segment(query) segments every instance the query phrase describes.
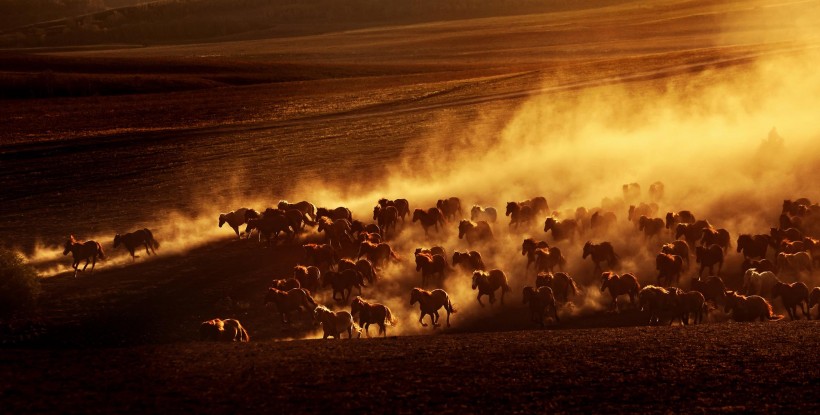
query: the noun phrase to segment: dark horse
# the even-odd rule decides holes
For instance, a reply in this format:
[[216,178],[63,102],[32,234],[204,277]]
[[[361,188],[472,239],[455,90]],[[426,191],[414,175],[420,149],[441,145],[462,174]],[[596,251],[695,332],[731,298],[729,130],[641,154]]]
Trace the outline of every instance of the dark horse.
[[84,272],[90,261],[92,264],[91,275],[92,273],[98,257],[101,259],[105,259],[105,255],[100,244],[95,241],[91,241],[81,242],[76,240],[72,234],[64,246],[64,250],[63,255],[67,255],[70,251],[73,256],[73,262],[72,266],[75,270],[74,275],[75,279],[77,275],[79,262],[85,258],[86,262],[82,270]]
[[145,228],[131,233],[127,233],[123,235],[116,234],[114,240],[114,248],[117,248],[121,244],[123,244],[132,256],[132,261],[139,256],[135,255],[135,250],[141,246],[145,247],[147,256],[152,254],[156,255],[155,250],[159,248],[159,243],[154,238],[150,230]]

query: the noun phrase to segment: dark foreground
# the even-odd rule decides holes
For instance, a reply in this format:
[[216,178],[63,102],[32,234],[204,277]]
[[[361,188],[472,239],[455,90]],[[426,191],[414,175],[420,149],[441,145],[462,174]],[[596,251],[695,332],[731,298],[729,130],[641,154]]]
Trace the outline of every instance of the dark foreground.
[[115,412],[250,413],[383,412],[417,413],[578,412],[738,412],[817,413],[820,409],[816,394],[820,379],[818,325],[813,322],[739,323],[708,324],[696,327],[654,327],[556,331],[533,331],[405,337],[351,341],[317,340],[239,344],[184,343],[171,345],[107,349],[60,350],[4,350],[0,357],[0,398],[6,413],[59,412]]

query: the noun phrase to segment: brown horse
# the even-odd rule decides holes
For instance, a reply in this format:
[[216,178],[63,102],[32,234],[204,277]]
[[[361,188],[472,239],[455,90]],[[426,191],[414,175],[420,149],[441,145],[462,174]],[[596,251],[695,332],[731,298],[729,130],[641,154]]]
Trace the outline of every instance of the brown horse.
[[352,222],[352,213],[349,208],[343,207],[338,207],[332,210],[324,207],[319,207],[316,211],[316,218],[317,220],[322,217],[327,217],[333,220],[341,219],[345,219]]
[[651,218],[644,216],[640,216],[638,221],[639,227],[639,231],[642,231],[644,234],[644,238],[647,242],[657,237],[661,237],[661,233],[664,229],[664,223],[663,219],[659,218]]
[[387,239],[386,236],[391,227],[395,232],[398,221],[399,214],[397,208],[394,206],[388,206],[384,208],[378,205],[374,207],[373,215],[373,219],[376,220],[381,231],[381,235],[383,239]]
[[491,305],[495,303],[495,293],[500,287],[501,291],[501,295],[500,302],[502,306],[504,303],[504,295],[512,290],[510,289],[507,278],[503,271],[497,269],[493,269],[488,272],[482,271],[474,271],[472,279],[472,289],[474,290],[478,289],[477,301],[483,307],[485,306],[481,301],[481,297],[486,294],[489,298],[489,301]]
[[386,338],[386,325],[396,326],[398,321],[393,315],[391,310],[385,305],[378,303],[371,303],[366,301],[360,297],[356,297],[351,304],[351,314],[354,316],[358,315],[359,319],[359,324],[364,330],[367,337],[370,337],[368,330],[371,324],[376,324],[380,327],[378,334],[382,334]]
[[72,234],[70,237],[64,245],[64,249],[63,256],[68,255],[69,252],[72,253],[73,259],[72,267],[75,269],[74,277],[77,278],[78,267],[81,260],[85,259],[86,263],[81,271],[85,271],[90,261],[92,265],[92,267],[90,272],[93,276],[93,272],[97,259],[105,259],[106,257],[100,244],[92,240],[84,242],[77,241]]
[[285,279],[274,279],[271,284],[270,288],[275,288],[282,291],[288,291],[292,289],[296,289],[301,288],[301,283],[295,278],[289,278]]
[[552,236],[555,241],[559,241],[567,239],[573,241],[578,230],[578,223],[573,219],[568,219],[561,221],[557,221],[554,217],[549,217],[545,220],[544,231],[546,233],[552,230]]
[[[329,271],[324,274],[323,283],[323,287],[331,286],[333,294],[332,296],[333,300],[344,302],[348,301],[354,287],[358,289],[360,296],[362,293],[361,287],[365,286],[363,275],[355,269],[349,268],[339,272]],[[341,294],[341,298],[337,298],[337,294]]]
[[679,284],[680,277],[683,267],[683,259],[679,256],[660,253],[656,257],[656,269],[659,273],[657,279],[659,285],[670,285],[674,279],[675,285]]
[[677,304],[678,311],[680,315],[681,322],[685,325],[689,325],[689,319],[691,316],[694,324],[701,324],[708,309],[706,304],[704,295],[697,291],[693,291],[682,293],[677,292],[679,291],[670,291]]
[[648,204],[644,203],[640,203],[638,206],[630,205],[628,210],[627,219],[631,222],[637,227],[640,216],[653,217],[657,213],[658,207],[655,203]]
[[740,234],[737,240],[737,252],[742,253],[746,259],[759,258],[766,258],[767,249],[769,244],[770,236],[765,234],[752,235],[748,234]]
[[280,314],[283,323],[289,323],[286,319],[288,313],[302,309],[307,310],[312,310],[317,306],[310,293],[303,289],[294,289],[287,291],[282,291],[275,288],[269,288],[264,301],[265,305],[272,303],[276,305],[277,309]]
[[200,340],[205,341],[243,342],[248,342],[250,339],[248,333],[238,320],[230,319],[223,320],[218,318],[200,323]]
[[455,251],[452,258],[452,266],[454,267],[459,266],[468,273],[477,270],[483,270],[486,268],[480,253],[476,251],[461,252]]
[[447,257],[446,250],[441,246],[434,246],[430,248],[419,247],[415,249],[414,254],[423,254],[436,255],[440,255],[446,258]]
[[385,243],[375,244],[365,241],[360,243],[360,248],[356,258],[361,258],[361,256],[366,255],[368,260],[376,266],[385,266],[389,260],[392,259],[396,261],[400,261],[399,257],[392,249],[389,244]]
[[586,259],[589,255],[595,266],[595,271],[601,272],[602,270],[600,263],[606,261],[609,268],[614,268],[618,266],[619,258],[617,254],[614,251],[612,244],[608,242],[603,242],[599,244],[593,244],[589,241],[584,244],[583,250],[582,259]]
[[535,288],[528,286],[523,288],[523,304],[530,304],[530,317],[533,322],[539,324],[544,328],[544,318],[551,315],[556,323],[560,322],[557,312],[556,302],[551,288],[546,286]]
[[493,234],[489,224],[485,221],[480,221],[476,223],[468,220],[461,220],[458,227],[459,231],[459,239],[466,239],[469,245],[478,242],[493,241]]
[[714,276],[709,276],[704,279],[698,278],[693,278],[691,282],[691,289],[700,292],[704,297],[706,301],[711,301],[717,306],[725,305],[726,286],[720,277]]
[[530,264],[536,262],[536,257],[535,253],[536,249],[549,249],[549,244],[545,241],[536,241],[532,238],[527,238],[523,240],[522,247],[522,256],[527,255],[527,262],[525,270],[528,270]]
[[422,326],[427,327],[428,325],[422,321],[425,315],[429,315],[434,328],[439,326],[438,322],[439,318],[438,310],[443,307],[447,313],[447,327],[450,327],[450,314],[456,312],[447,292],[441,289],[436,289],[431,291],[427,291],[419,288],[414,288],[411,292],[411,297],[410,304],[411,306],[418,302],[420,306],[421,315],[418,321]]
[[620,276],[612,272],[603,272],[601,276],[602,284],[600,288],[601,294],[608,288],[612,298],[611,311],[618,311],[618,297],[622,295],[629,295],[631,305],[636,306],[636,299],[641,287],[636,277],[632,273],[627,273]]
[[675,230],[678,224],[690,224],[696,221],[694,216],[691,211],[683,210],[677,213],[668,212],[666,216],[665,227],[668,229]]
[[530,226],[535,218],[535,213],[530,206],[523,206],[517,202],[508,202],[506,206],[506,211],[505,216],[510,216],[510,222],[508,227],[511,227],[514,223],[516,230],[521,225],[526,226]]
[[254,219],[249,219],[247,223],[246,232],[249,235],[255,229],[259,231],[259,240],[266,239],[267,245],[271,247],[271,237],[273,237],[273,244],[277,240],[280,233],[284,233],[290,241],[295,235],[295,229],[287,216],[273,214],[271,215],[263,215],[262,217]]
[[298,280],[302,288],[306,289],[311,293],[316,293],[321,283],[321,273],[318,267],[312,266],[294,266],[294,278]]
[[812,260],[810,256],[807,252],[800,252],[792,254],[781,252],[777,255],[775,264],[778,273],[789,271],[795,274],[799,274],[803,272],[807,272],[810,274],[812,271]]
[[528,199],[518,203],[522,208],[527,207],[531,208],[534,216],[541,214],[545,214],[549,212],[549,207],[546,198],[541,196],[538,196],[531,199]]
[[744,296],[734,292],[727,292],[726,305],[723,310],[727,313],[732,312],[732,318],[736,321],[753,321],[758,319],[762,322],[772,320],[780,320],[783,316],[773,314],[771,304],[764,298],[756,295],[748,296]]
[[809,291],[807,286],[802,282],[797,282],[789,284],[777,282],[772,289],[772,300],[781,297],[784,306],[791,320],[800,319],[797,315],[798,305],[805,316],[810,320],[810,314],[808,308],[803,306],[808,306],[809,302]]
[[352,243],[354,239],[351,235],[352,232],[350,222],[346,219],[340,219],[332,220],[328,217],[319,217],[317,221],[318,225],[317,232],[323,232],[323,230],[330,245],[342,249],[342,241],[345,240]]
[[679,224],[675,229],[675,239],[680,239],[682,236],[690,247],[696,247],[703,236],[704,231],[709,225],[704,221],[699,221],[692,224]]
[[420,271],[422,274],[422,288],[425,288],[430,279],[437,275],[442,282],[446,276],[448,268],[445,257],[439,254],[416,253],[415,255],[416,271]]
[[410,209],[408,199],[401,199],[389,200],[385,198],[382,198],[378,200],[379,207],[386,208],[390,206],[396,207],[398,215],[404,223],[406,215],[407,217],[410,213]]
[[719,228],[721,229],[706,228],[703,232],[701,243],[704,246],[710,246],[715,244],[721,247],[725,253],[731,246],[731,241],[729,232],[725,229]]
[[483,208],[477,205],[473,205],[471,209],[471,220],[473,221],[484,220],[488,222],[495,223],[497,220],[497,212],[495,208],[491,207]]
[[426,237],[430,227],[435,227],[437,233],[439,230],[439,223],[444,229],[445,220],[444,216],[440,209],[434,207],[425,212],[423,209],[415,209],[413,213],[412,220],[414,223],[419,221],[424,230]]
[[353,317],[350,312],[344,311],[334,312],[319,304],[314,310],[314,319],[322,325],[323,331],[323,339],[330,337],[337,339],[341,339],[341,334],[347,331],[351,340],[354,329],[360,333],[354,322]]
[[576,295],[580,290],[576,282],[567,273],[559,272],[554,274],[550,272],[542,272],[537,275],[535,283],[536,288],[545,287],[550,287],[553,291],[556,301],[562,304],[567,303],[570,295]]
[[154,239],[153,235],[149,229],[145,228],[131,233],[127,233],[123,235],[116,234],[114,240],[114,246],[115,250],[120,244],[123,244],[132,256],[132,261],[139,256],[135,255],[135,249],[141,245],[145,247],[147,256],[152,254],[156,255],[155,250],[159,248],[159,243]]
[[556,247],[551,247],[547,249],[542,249],[540,248],[535,250],[535,269],[536,273],[545,272],[552,272],[556,266],[561,271],[566,264],[566,260],[562,254],[560,248]]
[[[589,224],[593,235],[599,235],[606,234],[609,230],[617,221],[615,213],[608,211],[596,211],[590,216]],[[579,221],[577,217],[575,221]]]
[[240,237],[240,232],[239,227],[247,222],[247,217],[246,213],[250,210],[246,208],[242,208],[226,213],[220,213],[218,223],[220,228],[226,223],[233,229],[238,237]]
[[676,255],[681,257],[686,265],[685,269],[688,269],[690,262],[690,250],[688,245],[685,241],[681,240],[677,240],[667,244],[664,244],[661,248],[661,252],[665,254]]
[[353,269],[361,273],[368,283],[372,284],[376,282],[378,278],[375,268],[369,260],[365,259],[360,259],[354,263],[352,260],[343,259],[336,265],[339,272],[349,269]]
[[[820,304],[820,287],[816,287],[811,290],[809,297],[808,306],[809,312],[815,306],[819,304]],[[818,317],[816,318],[820,319],[820,307],[818,307]]]
[[650,199],[654,202],[658,202],[663,199],[665,186],[663,182],[657,181],[650,185],[648,193],[649,193]]
[[316,213],[316,209],[314,205],[306,201],[302,201],[294,204],[292,204],[285,200],[283,200],[278,203],[277,207],[282,210],[285,211],[292,209],[296,209],[300,211],[306,215],[309,215],[312,220],[315,221],[317,217]]
[[437,201],[436,207],[439,208],[444,215],[447,220],[453,220],[457,219],[457,215],[462,216],[463,214],[460,199],[457,197],[449,197],[451,198],[442,199]]
[[338,255],[331,245],[323,244],[304,244],[303,248],[306,260],[318,267],[324,264],[327,264],[328,268],[334,267],[338,261]]
[[709,269],[709,274],[714,274],[713,269],[714,265],[718,264],[718,274],[720,273],[724,259],[724,251],[718,244],[713,244],[707,248],[701,246],[695,247],[696,261],[697,263],[701,264],[699,276],[702,276],[704,270],[708,267]]

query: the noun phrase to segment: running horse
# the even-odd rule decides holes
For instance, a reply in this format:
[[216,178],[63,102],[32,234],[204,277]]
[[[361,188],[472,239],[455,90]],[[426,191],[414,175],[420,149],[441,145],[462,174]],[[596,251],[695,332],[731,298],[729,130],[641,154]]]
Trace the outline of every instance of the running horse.
[[86,263],[81,271],[85,271],[90,261],[92,265],[91,272],[92,276],[97,259],[106,259],[103,249],[98,242],[89,240],[85,242],[77,241],[72,234],[70,238],[65,242],[63,255],[68,255],[69,251],[73,256],[73,262],[72,266],[75,270],[74,275],[75,279],[77,277],[78,267],[81,260],[85,259]]

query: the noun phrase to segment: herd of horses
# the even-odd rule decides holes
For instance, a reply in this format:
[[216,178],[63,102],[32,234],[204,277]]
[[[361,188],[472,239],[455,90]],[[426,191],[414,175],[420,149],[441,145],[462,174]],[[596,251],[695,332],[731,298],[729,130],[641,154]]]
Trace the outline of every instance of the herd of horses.
[[[304,259],[294,268],[293,277],[275,280],[269,288],[264,303],[275,305],[284,323],[294,311],[310,311],[323,328],[325,338],[365,331],[373,324],[379,326],[379,334],[386,336],[388,325],[396,325],[397,318],[387,305],[364,300],[362,288],[375,286],[390,263],[403,260],[390,244],[405,228],[418,222],[427,238],[431,231],[442,233],[458,229],[458,238],[470,248],[448,254],[445,247],[417,248],[413,254],[421,282],[410,290],[410,305],[420,304],[419,323],[426,328],[426,316],[434,328],[439,326],[439,310],[444,310],[448,327],[451,314],[457,313],[450,296],[443,288],[446,276],[456,273],[470,275],[478,304],[484,308],[483,296],[494,306],[497,293],[501,304],[512,290],[508,276],[502,269],[488,269],[480,250],[491,249],[497,240],[493,230],[500,218],[494,207],[473,206],[467,219],[459,197],[439,199],[433,208],[411,210],[407,199],[379,199],[373,209],[372,223],[355,220],[349,208],[318,208],[310,202],[291,203],[284,201],[261,212],[246,207],[219,215],[219,227],[228,224],[238,238],[250,239],[255,231],[258,241],[274,247],[277,243],[295,243],[296,236],[312,226],[325,237],[325,243],[303,243]],[[733,241],[729,232],[685,210],[656,217],[664,186],[658,182],[650,186],[650,203],[636,202],[640,187],[634,184],[624,186],[624,202],[635,201],[625,212],[628,225],[648,243],[654,241],[662,244],[655,257],[656,281],[643,287],[635,272],[619,272],[623,262],[612,242],[584,242],[581,259],[590,259],[600,280],[600,293],[610,292],[610,312],[623,312],[628,306],[618,299],[627,296],[631,307],[641,312],[647,324],[702,323],[710,310],[721,309],[735,321],[770,320],[782,318],[772,312],[772,301],[779,298],[791,319],[811,318],[811,309],[820,303],[820,288],[811,288],[803,281],[820,258],[820,242],[815,237],[820,226],[820,207],[807,199],[785,200],[778,223],[766,233],[737,235],[735,251],[743,256],[743,285],[729,291],[720,275]],[[526,235],[545,214],[543,231],[552,241],[525,236],[520,246],[526,272],[534,265],[536,279],[522,288],[522,299],[534,324],[544,326],[546,321],[559,322],[559,310],[573,306],[574,299],[585,292],[567,270],[566,248],[580,237],[605,237],[618,222],[616,212],[607,208],[577,209],[573,218],[550,211],[544,196],[506,203],[507,231]],[[249,337],[239,323],[202,322],[202,339],[243,341]],[[66,243],[64,253],[73,252],[75,277],[80,260],[95,262],[105,254],[95,241],[79,242],[72,237]],[[116,237],[114,245],[123,244],[135,259],[134,250],[143,247],[149,255],[159,246],[148,228]],[[316,291],[329,288],[334,302],[351,305],[349,310],[334,311],[313,299]],[[680,278],[690,269],[692,256],[699,268],[685,291]],[[359,295],[351,300],[354,289]]]

